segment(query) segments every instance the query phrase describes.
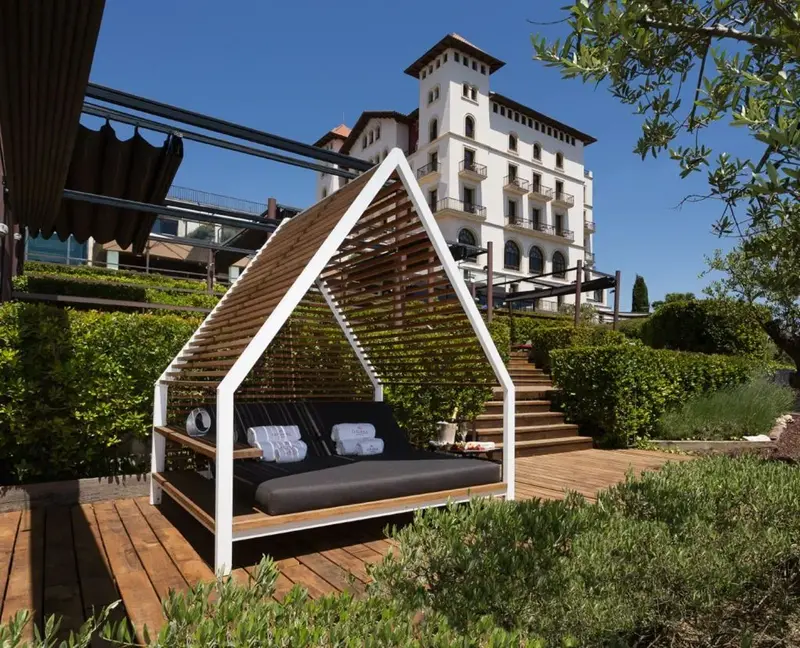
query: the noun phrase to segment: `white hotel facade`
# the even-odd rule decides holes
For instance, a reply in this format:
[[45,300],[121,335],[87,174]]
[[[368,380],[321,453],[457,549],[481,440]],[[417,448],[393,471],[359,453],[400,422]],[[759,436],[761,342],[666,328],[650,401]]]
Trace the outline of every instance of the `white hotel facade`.
[[[592,137],[490,89],[490,76],[505,64],[455,34],[447,35],[404,71],[419,80],[419,107],[408,114],[390,111],[364,111],[352,129],[342,125],[326,133],[315,145],[378,163],[394,146],[404,150],[447,240],[485,249],[490,241],[493,245],[493,277],[495,298],[502,298],[502,294],[574,282],[575,271],[563,272],[581,260],[589,272],[594,265],[593,177],[584,167],[584,148],[597,140]],[[485,294],[487,254],[483,253],[459,262],[469,282],[476,284],[478,294]],[[317,174],[316,200],[338,189],[346,180],[332,174]],[[561,303],[575,303],[572,295],[540,300],[537,309],[556,310]],[[586,294],[587,301],[602,308],[607,300],[603,290]],[[524,279],[540,274],[546,275],[534,285]]]

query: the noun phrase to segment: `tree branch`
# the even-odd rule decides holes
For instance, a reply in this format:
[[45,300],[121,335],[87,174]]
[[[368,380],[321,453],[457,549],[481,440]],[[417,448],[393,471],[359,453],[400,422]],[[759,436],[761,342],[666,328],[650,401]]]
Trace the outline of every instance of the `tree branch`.
[[783,42],[779,39],[764,35],[746,33],[720,24],[707,27],[694,26],[655,20],[647,18],[641,18],[637,23],[642,26],[655,28],[675,33],[685,33],[712,38],[723,39],[728,38],[758,45],[782,46]]
[[697,83],[695,91],[693,103],[687,126],[690,131],[694,128],[694,122],[697,105],[701,90],[705,67],[709,52],[711,41],[710,37],[706,42],[705,45],[699,71]]
[[792,30],[798,30],[800,27],[800,23],[795,18],[793,14],[777,0],[763,0],[774,12],[778,14],[785,24]]

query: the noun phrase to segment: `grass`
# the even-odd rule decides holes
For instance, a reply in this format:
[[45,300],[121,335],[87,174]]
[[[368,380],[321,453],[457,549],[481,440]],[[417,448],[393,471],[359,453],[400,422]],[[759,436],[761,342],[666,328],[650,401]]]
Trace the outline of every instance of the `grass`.
[[657,438],[668,440],[725,440],[770,433],[777,417],[792,410],[797,396],[793,390],[762,379],[740,386],[719,391],[687,401],[681,407],[666,412],[658,423]]

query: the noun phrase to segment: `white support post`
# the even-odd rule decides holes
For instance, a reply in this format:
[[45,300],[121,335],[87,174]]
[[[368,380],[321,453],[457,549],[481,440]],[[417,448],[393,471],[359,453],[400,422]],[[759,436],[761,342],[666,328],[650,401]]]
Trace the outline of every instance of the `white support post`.
[[217,391],[216,450],[215,501],[215,571],[218,577],[228,575],[232,568],[233,518],[233,462],[234,440],[234,396],[232,391],[224,390],[221,385]]
[[164,436],[155,431],[155,426],[165,426],[167,422],[167,407],[168,385],[163,383],[156,383],[154,390],[153,423],[151,449],[150,504],[154,505],[161,504],[162,490],[152,475],[163,472],[165,467],[165,453],[166,441]]
[[323,280],[317,279],[316,284],[318,289],[323,296],[327,304],[331,311],[363,368],[372,383],[375,395],[375,401],[383,401],[383,389],[374,367],[367,357],[363,348],[348,323],[338,304]]
[[384,389],[382,384],[377,384],[374,389],[374,402],[383,402],[384,398]]
[[513,384],[504,388],[503,409],[503,477],[507,487],[506,496],[507,500],[515,500],[515,388]]

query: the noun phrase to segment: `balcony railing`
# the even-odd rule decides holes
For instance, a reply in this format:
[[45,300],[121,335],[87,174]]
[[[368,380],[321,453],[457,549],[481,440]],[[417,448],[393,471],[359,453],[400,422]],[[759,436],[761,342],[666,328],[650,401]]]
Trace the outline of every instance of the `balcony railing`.
[[507,225],[529,229],[553,236],[557,236],[571,241],[574,240],[574,232],[570,230],[555,227],[555,226],[519,216],[506,215],[506,221]]
[[584,254],[585,260],[585,264],[588,265],[594,265],[595,261],[595,257],[594,253],[589,252],[585,252]]
[[453,198],[443,198],[436,203],[436,212],[446,210],[450,210],[457,211],[478,216],[482,218],[486,218],[486,208],[483,206],[471,203],[466,203],[460,200]]
[[570,207],[574,205],[574,196],[571,194],[564,191],[556,191],[555,194],[554,201]]
[[526,193],[530,191],[530,183],[526,180],[516,176],[507,175],[504,179],[504,187],[508,189],[515,190],[515,189],[520,191]]
[[552,200],[554,194],[553,189],[543,186],[540,181],[531,183],[530,193],[535,194],[539,196],[545,200]]
[[440,170],[440,163],[437,161],[425,165],[417,169],[416,174],[416,178],[419,179],[432,173],[438,173]]
[[594,233],[595,231],[595,225],[594,221],[587,220],[585,221],[584,222],[584,227],[585,231],[591,232]]
[[463,172],[475,175],[483,178],[487,178],[487,166],[465,159],[459,163],[459,173]]

